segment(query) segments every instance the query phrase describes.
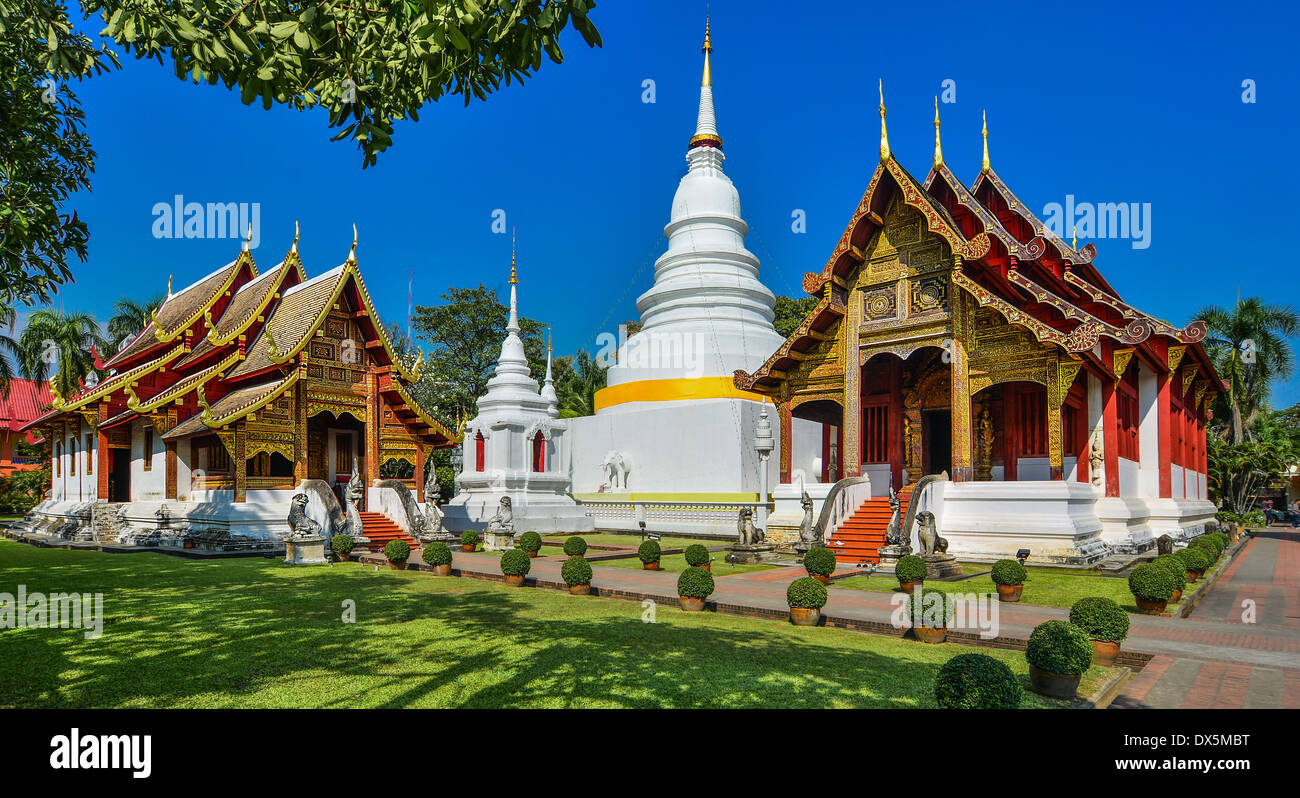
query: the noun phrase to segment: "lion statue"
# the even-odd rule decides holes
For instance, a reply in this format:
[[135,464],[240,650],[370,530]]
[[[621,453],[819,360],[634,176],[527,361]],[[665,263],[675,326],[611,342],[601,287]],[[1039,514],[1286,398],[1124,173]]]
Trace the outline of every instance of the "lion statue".
[[938,535],[934,513],[927,511],[921,511],[916,514],[918,525],[918,535],[922,556],[927,556],[946,553],[949,545],[948,540]]
[[290,530],[290,537],[297,538],[307,538],[319,536],[321,532],[321,525],[306,515],[306,507],[310,498],[304,493],[298,493],[293,496],[288,517],[288,523]]

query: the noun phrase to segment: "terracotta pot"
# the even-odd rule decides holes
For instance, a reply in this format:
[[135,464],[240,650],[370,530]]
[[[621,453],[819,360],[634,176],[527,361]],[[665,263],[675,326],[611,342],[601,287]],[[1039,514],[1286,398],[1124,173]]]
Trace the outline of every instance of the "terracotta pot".
[[707,570],[711,571],[711,567],[712,561],[710,561],[701,566],[700,566]]
[[473,552],[477,549],[477,544],[462,544],[462,550],[466,552]]
[[526,575],[510,575],[508,574],[504,576],[504,580],[507,585],[516,587],[520,587],[524,586]]
[[1151,601],[1135,597],[1139,612],[1143,614],[1154,615],[1158,615],[1163,613],[1167,606],[1167,601]]
[[340,553],[336,552],[335,555],[340,562],[346,562],[351,561],[351,557],[350,553]]
[[826,585],[830,584],[830,579],[828,576],[819,574],[808,574],[811,576],[822,584]]
[[686,596],[679,596],[679,601],[683,611],[698,612],[703,611],[705,607],[705,600],[698,598]]
[[435,565],[431,567],[433,575],[442,577],[451,575],[451,564],[444,564],[442,565]]
[[1186,581],[1190,584],[1195,583],[1203,576],[1204,571],[1187,571],[1185,574]]
[[922,626],[915,626],[913,629],[914,636],[922,642],[932,644],[945,642],[947,633],[946,628],[933,628]]
[[183,549],[191,549],[195,548],[195,542],[191,540],[185,540],[183,543]]
[[1097,665],[1110,666],[1114,664],[1120,650],[1120,643],[1093,639],[1092,642],[1094,652],[1093,663]]
[[529,551],[528,554],[530,558],[538,558],[539,554],[539,551]]
[[1013,603],[1020,601],[1023,589],[1023,585],[1002,585],[1000,584],[996,586],[1000,601]]
[[1043,670],[1030,663],[1029,668],[1031,687],[1033,692],[1050,697],[1068,699],[1072,699],[1076,697],[1081,675],[1058,674],[1050,671]]
[[792,623],[797,626],[817,626],[820,619],[820,609],[816,608],[810,608],[790,607],[790,619]]
[[916,581],[904,581],[900,580],[900,587],[905,592],[910,593],[917,587],[921,586],[924,580]]
[[649,570],[656,571],[660,570],[660,561],[654,561],[652,562],[643,562],[643,570]]
[[1173,596],[1171,598],[1170,603],[1178,602],[1181,598],[1182,594],[1182,589],[1175,589]]
[[569,592],[574,595],[589,595],[591,588],[590,584],[581,584],[579,585],[569,585]]
[[389,560],[388,563],[390,568],[394,570],[406,570],[407,559],[402,559],[400,560]]

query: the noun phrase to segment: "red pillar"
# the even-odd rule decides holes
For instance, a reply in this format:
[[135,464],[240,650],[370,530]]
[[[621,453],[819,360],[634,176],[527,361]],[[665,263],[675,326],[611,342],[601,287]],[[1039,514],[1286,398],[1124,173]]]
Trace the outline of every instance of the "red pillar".
[[[96,499],[103,501],[109,500],[108,492],[110,461],[107,433],[101,430],[96,430],[96,468],[97,486]],[[101,423],[107,418],[108,404],[100,402],[99,407],[98,418]]]
[[1116,392],[1114,381],[1105,378],[1102,382],[1102,401],[1104,472],[1104,482],[1105,496],[1117,498],[1120,494],[1120,477],[1118,463],[1118,426]]

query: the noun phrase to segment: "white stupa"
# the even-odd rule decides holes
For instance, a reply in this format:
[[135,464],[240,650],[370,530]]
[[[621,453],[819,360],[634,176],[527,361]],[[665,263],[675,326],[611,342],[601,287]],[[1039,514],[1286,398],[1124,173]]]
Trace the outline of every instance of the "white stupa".
[[592,531],[593,522],[568,494],[570,478],[563,466],[567,461],[566,442],[567,422],[559,419],[558,401],[552,378],[550,347],[544,385],[540,388],[530,372],[518,320],[516,263],[512,252],[509,322],[494,375],[487,383],[487,392],[477,400],[478,415],[465,425],[463,471],[455,478],[461,489],[445,508],[444,525],[450,530],[483,529],[500,510],[502,496],[511,498],[514,532]]
[[[759,280],[759,259],[744,246],[748,227],[742,217],[738,190],[723,171],[724,156],[715,118],[710,59],[712,44],[706,23],[703,76],[696,130],[687,152],[688,171],[678,186],[667,226],[668,250],[656,261],[654,285],[637,299],[643,328],[620,345],[617,364],[608,370],[608,387],[597,393],[595,418],[575,419],[574,490],[581,497],[613,491],[633,493],[632,499],[755,498],[758,488],[758,468],[752,440],[763,397],[736,389],[732,380],[735,369],[756,370],[784,341],[773,327],[775,296]],[[611,479],[610,460],[627,469],[626,479]]]

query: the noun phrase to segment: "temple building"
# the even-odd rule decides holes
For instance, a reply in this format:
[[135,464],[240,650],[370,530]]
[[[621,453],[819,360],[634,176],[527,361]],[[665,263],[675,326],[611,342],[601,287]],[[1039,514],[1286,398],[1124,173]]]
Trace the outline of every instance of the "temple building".
[[464,460],[462,470],[456,477],[460,490],[444,510],[444,524],[449,531],[484,530],[502,511],[502,499],[509,499],[509,520],[505,528],[521,532],[593,531],[594,523],[568,493],[571,479],[563,465],[568,459],[568,421],[560,420],[559,404],[553,380],[549,343],[546,375],[542,386],[532,377],[520,332],[517,291],[518,279],[515,258],[512,253],[509,314],[506,334],[493,377],[487,381],[487,392],[477,399],[478,414],[464,425]]
[[759,279],[759,259],[744,246],[748,227],[742,217],[738,190],[723,171],[724,154],[715,116],[710,56],[713,48],[707,24],[703,48],[704,63],[696,127],[686,154],[688,169],[677,189],[665,231],[669,248],[655,263],[654,285],[636,300],[642,328],[620,345],[616,363],[608,369],[608,385],[596,395],[596,416],[573,419],[573,492],[600,517],[599,522],[621,528],[634,528],[635,502],[695,503],[687,515],[664,520],[675,528],[734,530],[737,502],[756,502],[759,488],[758,459],[751,440],[765,396],[735,387],[731,377],[737,369],[756,369],[783,340],[773,327],[775,296]]
[[39,516],[80,518],[94,526],[94,537],[111,540],[121,525],[155,529],[160,518],[266,539],[283,536],[291,497],[303,480],[318,479],[340,491],[356,469],[369,489],[379,476],[381,464],[401,460],[414,466],[409,488],[422,498],[425,456],[434,448],[452,445],[454,436],[412,401],[407,388],[420,375],[396,356],[358,270],[355,233],[352,248],[344,264],[309,280],[297,251],[298,236],[280,264],[260,272],[246,242],[237,259],[178,291],[169,293],[149,324],[106,362],[98,364],[110,375],[70,397],[53,396],[53,408],[25,427],[43,431],[51,446],[52,483],[49,498],[35,509]]
[[[857,511],[863,518],[888,519],[881,509],[892,486],[912,515],[921,505],[935,514],[939,529],[957,555],[993,558],[1029,548],[1032,561],[1092,562],[1111,552],[1146,549],[1164,532],[1181,539],[1202,533],[1216,510],[1207,499],[1206,429],[1212,397],[1226,389],[1202,347],[1204,324],[1175,327],[1125,304],[1095,265],[1096,248],[1066,242],[1052,233],[1006,185],[990,164],[986,123],[983,164],[972,187],[959,182],[943,159],[936,102],[934,164],[924,180],[916,180],[894,157],[889,146],[882,89],[880,159],[824,269],[804,276],[804,288],[821,301],[760,367],[735,372],[735,388],[762,393],[777,403],[781,420],[780,475],[787,497],[853,476],[869,476],[872,498]],[[883,520],[830,536],[830,545],[852,560],[875,560],[884,541]],[[797,516],[782,507],[779,487],[777,516]]]

